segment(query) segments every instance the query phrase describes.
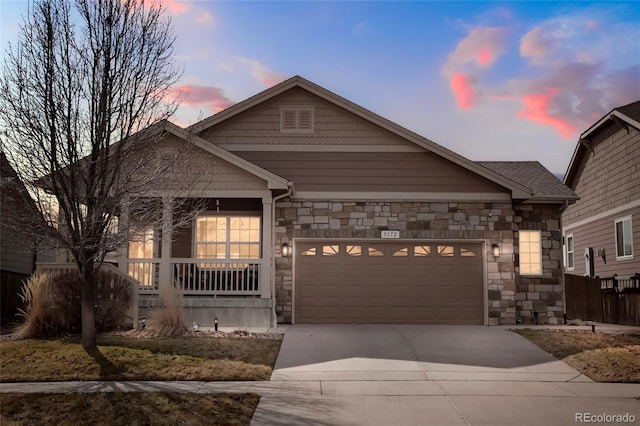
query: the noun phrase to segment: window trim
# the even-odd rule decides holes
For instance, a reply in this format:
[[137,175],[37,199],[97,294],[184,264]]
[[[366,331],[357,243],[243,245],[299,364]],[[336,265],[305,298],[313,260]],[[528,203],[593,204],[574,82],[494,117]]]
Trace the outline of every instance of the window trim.
[[[315,129],[315,106],[280,106],[280,133],[313,133]],[[294,127],[285,127],[285,114],[289,113],[294,112]],[[301,127],[301,113],[309,113],[309,127]]]
[[[256,260],[263,258],[263,248],[262,233],[264,224],[261,215],[254,213],[239,213],[227,212],[223,213],[207,212],[203,212],[197,216],[193,222],[192,231],[192,258],[198,259],[198,244],[207,244],[207,242],[198,242],[198,219],[204,217],[212,217],[225,218],[227,223],[225,243],[218,243],[208,242],[212,244],[225,244],[225,258],[214,258],[217,260],[238,260],[235,258],[230,257],[231,251],[231,245],[236,244],[244,244],[248,245],[257,243],[252,241],[242,242],[232,242],[230,236],[231,231],[230,224],[230,218],[258,218],[260,225],[258,247],[258,256]],[[202,258],[206,260],[210,258]],[[238,258],[242,260],[246,258]]]
[[[574,234],[572,233],[570,234],[566,234],[565,237],[565,262],[566,270],[569,271],[574,271],[575,269],[575,241]],[[568,242],[570,238],[572,242],[572,246],[573,250],[571,251],[572,257],[572,263],[570,266],[569,261],[569,246]]]
[[[542,276],[544,271],[543,266],[542,241],[542,230],[520,230],[518,236],[519,261],[518,264],[519,268],[519,272],[521,276]],[[539,262],[540,272],[538,273],[522,272],[522,254],[523,253],[522,246],[522,239],[521,237],[523,232],[536,232],[539,236]]]
[[[628,215],[614,220],[614,242],[615,246],[616,260],[627,260],[634,259],[633,234],[633,226],[632,215]],[[618,223],[623,223],[623,231],[622,235],[623,239],[623,248],[624,246],[624,222],[628,220],[629,221],[631,232],[631,239],[630,243],[631,249],[631,254],[619,256],[618,249],[618,234],[617,227]]]

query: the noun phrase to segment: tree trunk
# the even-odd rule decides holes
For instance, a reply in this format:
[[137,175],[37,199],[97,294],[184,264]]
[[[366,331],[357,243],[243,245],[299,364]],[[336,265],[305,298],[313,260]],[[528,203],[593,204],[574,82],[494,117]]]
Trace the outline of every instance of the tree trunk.
[[97,349],[97,340],[95,322],[95,296],[94,275],[93,267],[86,266],[80,271],[81,283],[81,341],[84,349]]

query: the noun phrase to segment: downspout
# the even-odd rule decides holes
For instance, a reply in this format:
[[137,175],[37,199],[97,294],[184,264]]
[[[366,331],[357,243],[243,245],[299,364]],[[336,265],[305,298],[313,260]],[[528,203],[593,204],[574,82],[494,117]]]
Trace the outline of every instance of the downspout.
[[287,187],[287,192],[275,197],[272,199],[271,232],[271,242],[272,246],[270,251],[271,253],[271,277],[270,281],[272,301],[271,326],[273,327],[277,327],[276,298],[275,282],[276,270],[276,259],[274,250],[275,246],[275,217],[276,202],[284,198],[292,196],[294,192],[293,183],[288,182]]

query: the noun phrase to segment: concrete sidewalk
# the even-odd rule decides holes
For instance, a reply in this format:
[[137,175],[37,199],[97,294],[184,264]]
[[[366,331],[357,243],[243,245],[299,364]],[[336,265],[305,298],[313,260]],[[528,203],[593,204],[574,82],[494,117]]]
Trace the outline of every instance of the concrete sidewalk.
[[200,382],[196,381],[162,382],[97,382],[0,383],[0,392],[32,393],[36,392],[57,393],[84,392],[155,392],[218,393],[222,392],[243,393],[256,393],[262,396],[252,421],[252,425],[502,425],[561,425],[574,424],[578,413],[590,413],[594,415],[635,415],[635,421],[640,423],[640,384],[608,384],[602,383],[447,380],[423,381],[312,381],[230,382]]
[[[640,424],[640,384],[595,383],[565,363],[554,358],[523,338],[500,327],[344,325],[340,326],[293,326],[268,332],[286,332],[271,380],[267,382],[209,382],[195,381],[161,382],[157,381],[101,382],[0,383],[0,392],[18,392],[22,393],[119,392],[258,393],[261,398],[252,420],[252,425],[382,425],[516,425],[554,426],[582,423],[602,424],[623,423]],[[610,333],[635,331],[639,328],[610,327]]]

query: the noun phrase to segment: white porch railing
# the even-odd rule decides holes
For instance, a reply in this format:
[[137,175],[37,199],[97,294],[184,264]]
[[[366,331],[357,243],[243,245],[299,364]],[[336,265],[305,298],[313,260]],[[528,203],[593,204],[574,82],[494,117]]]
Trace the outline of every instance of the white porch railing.
[[158,294],[160,283],[171,282],[182,290],[184,295],[207,295],[211,296],[224,295],[233,295],[252,296],[261,294],[259,282],[263,259],[206,259],[184,258],[171,258],[170,263],[171,277],[160,276],[160,269],[161,259],[155,258],[153,259],[127,259],[127,268],[128,274],[139,282],[139,294]]
[[173,258],[171,262],[171,267],[174,283],[180,287],[185,295],[260,295],[259,280],[263,259],[179,259]]
[[159,267],[160,259],[157,258],[153,259],[127,259],[127,274],[139,282],[139,294],[157,294],[159,290]]

